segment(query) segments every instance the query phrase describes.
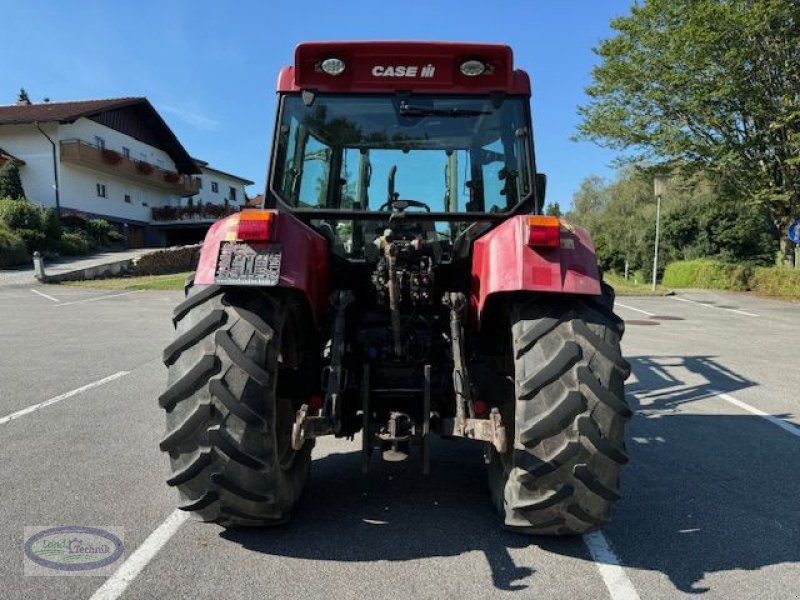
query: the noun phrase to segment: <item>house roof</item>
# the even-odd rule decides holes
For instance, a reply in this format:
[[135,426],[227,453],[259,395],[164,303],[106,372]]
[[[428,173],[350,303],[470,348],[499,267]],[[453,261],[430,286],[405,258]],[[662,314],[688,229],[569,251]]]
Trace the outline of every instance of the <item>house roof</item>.
[[254,182],[245,178],[231,174],[227,172],[209,166],[208,167],[209,163],[200,159],[194,158],[195,163],[204,171],[209,171],[223,175],[232,179],[238,180],[245,185],[253,185]]
[[0,148],[0,164],[5,163],[3,162],[9,161],[16,165],[16,166],[20,166],[25,165],[24,161],[7,152],[2,148]]
[[90,118],[123,108],[130,108],[138,113],[157,134],[163,149],[170,155],[180,173],[195,174],[201,173],[195,163],[170,128],[146,98],[142,97],[125,97],[123,98],[30,104],[0,105],[0,125],[19,124],[28,124],[39,122],[71,123],[82,117]]
[[119,108],[148,101],[144,98],[134,97],[112,99],[63,102],[54,102],[31,104],[0,105],[0,124],[19,124],[32,123],[36,121],[43,122],[57,121],[63,123],[72,122],[80,118],[100,113],[113,108]]
[[264,194],[259,194],[254,197],[250,198],[246,201],[245,206],[251,208],[263,208],[265,198]]

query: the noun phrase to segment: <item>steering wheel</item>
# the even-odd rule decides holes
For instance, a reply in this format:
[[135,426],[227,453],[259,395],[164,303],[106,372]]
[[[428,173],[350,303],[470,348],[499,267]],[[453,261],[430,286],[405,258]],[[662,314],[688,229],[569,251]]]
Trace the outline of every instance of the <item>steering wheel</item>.
[[406,208],[411,207],[424,208],[427,212],[431,212],[430,207],[425,203],[421,201],[410,199],[394,199],[386,201],[379,209],[379,211],[390,209],[400,212],[405,210]]

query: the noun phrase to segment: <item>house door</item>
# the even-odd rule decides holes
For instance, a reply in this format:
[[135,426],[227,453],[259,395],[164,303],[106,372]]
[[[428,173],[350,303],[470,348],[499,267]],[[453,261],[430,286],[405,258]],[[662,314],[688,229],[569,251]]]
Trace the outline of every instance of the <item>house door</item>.
[[145,243],[144,232],[144,228],[139,226],[135,226],[131,225],[128,231],[128,242],[129,248],[140,248],[144,247]]

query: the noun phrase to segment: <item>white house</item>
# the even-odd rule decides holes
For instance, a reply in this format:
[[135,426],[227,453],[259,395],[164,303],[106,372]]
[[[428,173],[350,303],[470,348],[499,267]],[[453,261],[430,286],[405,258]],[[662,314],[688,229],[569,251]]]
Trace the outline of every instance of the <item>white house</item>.
[[202,228],[203,232],[218,218],[244,207],[247,200],[246,187],[255,183],[247,179],[210,167],[207,162],[199,159],[193,159],[201,172],[200,176],[194,177],[198,192],[193,196],[182,200],[180,209],[167,206],[153,210],[154,223],[160,227],[168,227],[167,241],[172,244],[190,243],[197,240],[198,228]]
[[[0,106],[0,148],[17,162],[26,198],[35,203],[57,209],[65,222],[71,219],[104,218],[128,235],[130,246],[154,245],[200,240],[213,220],[243,205],[245,200],[244,186],[253,182],[214,170],[192,158],[146,98],[120,98],[116,99],[34,104],[23,100],[14,105]],[[203,189],[201,209],[185,209],[190,204],[196,207],[199,203],[194,200],[203,184],[211,188],[213,183],[218,192]]]
[[207,162],[195,158],[196,162],[202,173],[201,177],[196,178],[200,182],[198,194],[192,199],[195,203],[199,202],[235,206],[242,206],[246,201],[246,186],[253,185],[254,182],[232,174],[210,167]]

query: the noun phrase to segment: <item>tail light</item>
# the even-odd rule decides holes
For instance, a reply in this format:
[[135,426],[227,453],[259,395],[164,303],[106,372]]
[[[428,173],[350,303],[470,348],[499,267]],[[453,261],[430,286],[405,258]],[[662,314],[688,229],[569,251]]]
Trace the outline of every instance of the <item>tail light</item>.
[[273,237],[275,213],[261,210],[245,210],[240,213],[237,231],[237,237],[240,240],[263,241],[270,241]]
[[313,394],[308,401],[308,405],[311,413],[315,415],[323,408],[324,404],[324,400],[320,394]]
[[488,405],[484,402],[480,400],[475,400],[473,403],[473,409],[476,416],[481,416],[487,414],[489,411]]
[[560,247],[560,232],[561,224],[559,218],[552,216],[535,215],[527,217],[528,235],[528,246],[542,248],[556,248]]

